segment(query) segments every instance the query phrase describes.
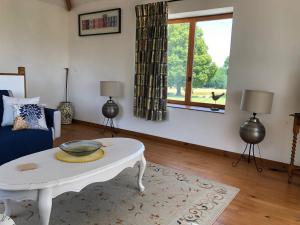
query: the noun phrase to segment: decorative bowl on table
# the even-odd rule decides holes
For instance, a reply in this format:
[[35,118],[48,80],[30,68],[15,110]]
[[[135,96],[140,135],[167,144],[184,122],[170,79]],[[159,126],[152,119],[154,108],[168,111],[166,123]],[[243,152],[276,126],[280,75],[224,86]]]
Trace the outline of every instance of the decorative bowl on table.
[[83,140],[81,141],[72,141],[64,143],[59,146],[60,149],[69,154],[73,156],[79,157],[83,156],[87,156],[91,154],[96,152],[98,150],[103,146],[102,143],[95,141],[87,141]]

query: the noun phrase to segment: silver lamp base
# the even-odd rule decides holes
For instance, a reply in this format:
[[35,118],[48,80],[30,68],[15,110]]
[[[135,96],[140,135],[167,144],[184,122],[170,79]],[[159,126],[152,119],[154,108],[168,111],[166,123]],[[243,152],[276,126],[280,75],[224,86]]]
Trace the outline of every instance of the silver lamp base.
[[118,114],[119,112],[119,108],[117,104],[113,101],[111,97],[110,98],[103,106],[102,109],[102,114],[107,118],[111,118],[111,119],[115,118]]
[[102,109],[102,113],[105,118],[106,122],[104,120],[105,127],[103,132],[104,134],[106,130],[108,126],[112,132],[112,137],[114,137],[115,130],[113,129],[115,128],[113,119],[118,115],[119,111],[119,106],[113,101],[111,97],[110,98],[103,106]]
[[266,132],[264,126],[260,121],[254,114],[253,116],[246,121],[241,125],[239,133],[240,133],[240,137],[247,143],[252,144],[257,144],[261,142],[265,137]]
[[263,170],[262,168],[258,166],[256,159],[255,152],[255,146],[257,146],[260,154],[260,149],[258,144],[264,140],[266,133],[264,125],[260,122],[255,113],[253,113],[253,116],[246,121],[241,125],[239,133],[242,140],[246,142],[247,143],[245,148],[239,159],[231,164],[235,167],[238,165],[241,160],[245,158],[245,154],[248,148],[248,154],[247,152],[248,158],[248,163],[250,163],[252,158],[255,164],[256,168],[258,172],[262,172]]

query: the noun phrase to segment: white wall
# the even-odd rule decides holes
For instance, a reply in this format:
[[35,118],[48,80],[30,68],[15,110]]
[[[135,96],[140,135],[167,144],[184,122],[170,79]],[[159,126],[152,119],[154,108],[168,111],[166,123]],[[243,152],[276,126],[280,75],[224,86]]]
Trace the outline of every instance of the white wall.
[[28,96],[41,96],[41,101],[52,107],[56,107],[59,102],[63,100],[64,92],[64,69],[68,64],[68,14],[64,8],[36,0],[0,0],[0,72],[16,72],[18,66],[26,66]]
[[[279,0],[221,0],[188,0],[170,4],[170,12],[174,13],[223,7],[234,6],[234,19],[226,114],[218,114],[169,108],[169,117],[167,122],[151,122],[133,117],[133,91],[134,69],[135,35],[135,16],[133,0],[110,0],[96,1],[78,6],[69,14],[61,7],[36,0],[0,0],[0,72],[13,71],[20,65],[27,66],[28,92],[29,96],[42,96],[42,101],[53,107],[57,106],[58,102],[63,100],[64,80],[64,72],[63,68],[69,65],[71,69],[71,79],[70,84],[71,98],[75,106],[77,119],[98,123],[102,122],[100,110],[106,99],[99,96],[99,80],[118,80],[124,82],[125,96],[119,99],[122,110],[117,122],[119,127],[126,129],[235,152],[241,152],[243,144],[238,135],[239,126],[249,115],[239,110],[239,106],[241,90],[245,88],[253,88],[274,91],[275,95],[273,111],[271,115],[260,116],[267,129],[267,136],[262,145],[264,158],[285,162],[289,162],[292,120],[288,115],[293,112],[300,111],[300,87],[300,29],[297,29],[300,16],[300,2],[296,0],[283,1]],[[78,37],[77,17],[79,13],[122,7],[122,26],[123,30],[121,34],[86,37]],[[298,163],[300,162],[300,154],[297,155]],[[146,2],[145,0],[135,2]]]
[[[267,137],[261,146],[263,150],[263,157],[273,160],[285,162],[289,162],[292,121],[288,114],[300,110],[300,51],[300,29],[296,29],[300,18],[300,2],[296,0],[283,1],[279,0],[247,0],[229,1],[207,0],[186,0],[182,2],[174,3],[170,6],[170,12],[176,12],[198,10],[230,6],[234,6],[235,11],[234,18],[230,71],[226,111],[224,115],[211,113],[169,108],[169,119],[165,122],[151,122],[133,117],[133,97],[135,34],[135,14],[133,1],[127,0],[109,0],[81,5],[71,13],[70,22],[70,46],[69,50],[71,74],[71,99],[75,105],[77,119],[98,123],[102,123],[100,111],[102,104],[107,100],[99,95],[99,80],[119,80],[125,84],[125,96],[118,100],[123,110],[118,119],[118,126],[122,128],[211,147],[240,153],[244,145],[240,139],[238,133],[239,126],[249,115],[239,110],[241,90],[245,88],[260,89],[274,91],[275,95],[273,111],[271,115],[260,116],[267,129]],[[117,7],[122,8],[122,21],[123,29],[122,34],[87,37],[78,37],[77,14],[86,12],[109,9]]]

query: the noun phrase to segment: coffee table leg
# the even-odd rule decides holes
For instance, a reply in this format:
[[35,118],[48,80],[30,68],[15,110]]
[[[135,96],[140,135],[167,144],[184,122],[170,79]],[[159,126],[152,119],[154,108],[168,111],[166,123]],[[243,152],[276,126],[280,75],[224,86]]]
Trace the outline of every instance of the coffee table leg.
[[146,167],[146,161],[144,156],[142,156],[142,157],[139,163],[140,163],[139,166],[139,172],[138,185],[141,192],[143,192],[145,189],[144,184],[143,186],[142,180]]
[[4,200],[5,210],[4,214],[9,217],[12,216],[12,209],[13,211],[12,206],[13,208],[12,204],[12,200],[6,199],[8,200]]
[[41,189],[43,190],[39,190],[39,195],[38,204],[40,217],[41,223],[41,225],[48,225],[49,223],[51,213],[52,205],[52,201],[51,190],[47,189]]

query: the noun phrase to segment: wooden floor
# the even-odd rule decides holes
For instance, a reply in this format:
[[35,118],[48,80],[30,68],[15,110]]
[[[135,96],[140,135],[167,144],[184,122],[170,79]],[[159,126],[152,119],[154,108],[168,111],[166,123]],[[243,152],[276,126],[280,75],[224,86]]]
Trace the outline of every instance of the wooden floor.
[[[300,178],[296,177],[293,184],[287,184],[287,173],[272,171],[266,168],[262,174],[258,174],[252,164],[248,164],[242,161],[236,169],[231,166],[233,159],[223,156],[216,155],[206,151],[200,151],[182,147],[178,147],[171,144],[164,143],[131,136],[134,138],[139,139],[145,144],[146,148],[145,156],[148,161],[154,162],[163,165],[182,170],[188,173],[195,174],[213,180],[240,188],[240,192],[236,198],[219,218],[215,224],[219,225],[223,224],[230,225],[293,225],[300,224]],[[62,132],[62,138],[56,141],[56,145],[69,140],[80,139],[92,139],[104,137],[103,131],[97,128],[79,124],[72,124],[74,125],[64,126]],[[117,136],[129,136],[121,133]],[[109,137],[109,132],[104,136]]]

